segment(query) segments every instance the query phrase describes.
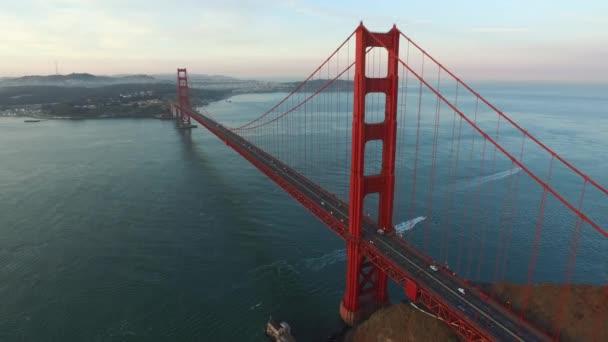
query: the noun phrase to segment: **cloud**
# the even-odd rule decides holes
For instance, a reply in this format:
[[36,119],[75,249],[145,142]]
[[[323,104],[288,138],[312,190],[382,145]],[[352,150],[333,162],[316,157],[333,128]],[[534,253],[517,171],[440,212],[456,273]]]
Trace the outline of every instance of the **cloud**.
[[479,27],[477,28],[473,28],[470,32],[477,33],[496,33],[500,34],[505,33],[526,33],[531,31],[527,28],[519,27]]
[[[533,20],[501,14],[503,20],[498,24],[483,24],[497,22],[476,12],[470,26],[457,30],[463,19],[460,6],[453,6],[447,15],[435,14],[431,23],[424,13],[436,6],[422,2],[413,5],[376,1],[372,6],[368,2],[354,1],[344,8],[343,2],[332,2],[293,0],[182,0],[178,4],[161,0],[22,0],[3,3],[0,13],[0,75],[12,75],[53,72],[55,59],[59,61],[62,72],[123,73],[168,73],[178,65],[196,68],[197,72],[255,76],[308,75],[362,20],[371,31],[386,31],[395,23],[447,65],[464,65],[468,71],[484,76],[489,68],[510,78],[513,73],[500,65],[532,66],[526,72],[543,71],[548,79],[564,74],[557,68],[574,69],[581,64],[603,71],[608,36],[607,17],[601,11],[585,8],[576,13],[560,9],[572,17],[560,16],[553,11]],[[578,72],[585,77],[601,77],[586,69]]]
[[316,6],[304,3],[300,1],[292,0],[286,0],[283,4],[286,8],[294,11],[298,13],[315,19],[327,21],[345,21],[350,20],[350,16],[344,11],[337,11],[327,7]]

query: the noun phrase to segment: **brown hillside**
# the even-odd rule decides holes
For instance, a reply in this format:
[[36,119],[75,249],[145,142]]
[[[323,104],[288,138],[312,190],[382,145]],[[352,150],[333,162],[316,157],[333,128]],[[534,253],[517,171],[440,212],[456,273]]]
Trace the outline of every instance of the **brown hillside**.
[[[458,341],[458,337],[446,324],[413,308],[408,304],[399,303],[382,309],[373,314],[370,318],[354,329],[346,340],[350,342],[425,341]],[[586,285],[572,285],[568,303],[564,310],[560,341],[592,341],[594,321],[598,314],[602,314],[600,326],[596,341],[608,341],[608,306],[608,302],[601,303],[604,288],[600,286]],[[554,327],[555,317],[559,295],[562,287],[549,284],[540,284],[531,286],[530,297],[526,317],[540,327]],[[519,312],[523,301],[525,286],[503,283],[493,285],[483,286],[484,290],[503,302],[510,301],[514,311]]]
[[457,335],[444,323],[415,309],[408,304],[402,303],[389,306],[381,309],[375,313],[366,321],[357,327],[347,341],[358,342],[402,342],[425,341],[459,341]]
[[[604,289],[600,286],[588,285],[573,285],[570,290],[569,300],[563,311],[560,339],[562,341],[592,341],[594,324],[598,315],[602,315],[601,322],[607,322],[608,302],[601,303]],[[526,317],[540,327],[550,327],[554,330],[562,287],[557,285],[548,284],[531,285],[528,306],[526,312]],[[505,283],[499,283],[492,286],[493,297],[500,299],[504,302],[511,301],[514,311],[519,313],[523,302],[525,286]],[[600,323],[596,338],[597,341],[608,341],[608,324]]]

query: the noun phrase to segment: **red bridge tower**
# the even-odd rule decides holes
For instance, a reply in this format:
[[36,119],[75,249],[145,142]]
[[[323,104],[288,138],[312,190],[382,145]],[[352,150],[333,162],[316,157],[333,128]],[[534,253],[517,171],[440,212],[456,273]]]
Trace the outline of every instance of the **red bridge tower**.
[[189,96],[189,90],[187,72],[186,68],[181,69],[177,68],[177,93],[179,108],[176,108],[177,112],[177,123],[179,128],[195,128],[196,126],[191,124],[191,120],[190,116],[187,111],[191,109],[191,104]]
[[[353,123],[352,130],[352,153],[351,164],[349,221],[347,244],[347,262],[346,291],[340,307],[341,316],[346,323],[353,325],[388,301],[387,288],[387,274],[373,265],[363,254],[360,245],[365,195],[378,193],[379,203],[377,222],[388,233],[393,231],[392,219],[394,194],[394,181],[397,115],[398,73],[399,31],[395,26],[387,33],[370,33],[361,23],[356,32]],[[384,48],[388,49],[387,74],[386,78],[368,78],[365,73],[366,67],[366,52],[368,48]],[[368,93],[384,93],[386,97],[384,122],[376,123],[365,123],[365,100]],[[382,142],[382,158],[381,173],[373,175],[364,175],[366,142],[377,140]]]

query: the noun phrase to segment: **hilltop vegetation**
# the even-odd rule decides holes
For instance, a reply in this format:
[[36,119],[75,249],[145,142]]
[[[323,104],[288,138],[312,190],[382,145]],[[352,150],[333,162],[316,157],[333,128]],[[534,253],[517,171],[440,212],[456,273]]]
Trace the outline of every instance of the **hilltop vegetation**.
[[112,76],[98,76],[86,73],[73,73],[68,75],[30,76],[26,76],[15,78],[6,78],[0,80],[0,87],[38,86],[52,86],[75,87],[95,87],[119,84],[162,83],[163,81],[147,75],[131,75],[111,77]]

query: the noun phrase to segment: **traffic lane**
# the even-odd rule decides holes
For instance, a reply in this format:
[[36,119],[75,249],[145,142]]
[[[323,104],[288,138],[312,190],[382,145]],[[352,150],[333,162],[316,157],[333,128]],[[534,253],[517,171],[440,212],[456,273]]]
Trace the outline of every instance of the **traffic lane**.
[[[518,319],[509,313],[505,313],[494,306],[494,304],[478,296],[473,292],[467,290],[465,295],[460,295],[476,307],[476,315],[467,315],[481,325],[485,325],[488,329],[493,330],[496,324],[488,325],[487,322],[497,321],[508,330],[522,337],[527,341],[540,341],[548,339],[544,335],[535,329],[522,329],[521,325],[517,325]],[[442,283],[447,285],[452,289],[456,289],[460,287],[467,289],[455,279],[441,271],[431,273],[436,277],[439,278]],[[379,236],[379,238],[384,240],[397,250],[404,251],[400,243],[391,237],[386,237]],[[408,257],[414,260],[416,264],[421,265],[428,266],[428,262],[414,253],[408,253]]]
[[[463,296],[457,289],[461,288],[461,284],[454,282],[446,275],[439,271],[434,271],[430,270],[427,260],[420,259],[412,253],[406,256],[402,255],[404,251],[399,243],[395,243],[391,237],[376,237],[384,242],[389,248],[384,249],[392,249],[398,251],[397,253],[391,251],[390,255],[394,255],[399,254],[398,259],[406,257],[420,268],[422,268],[423,276],[428,284],[437,292],[449,294],[443,298],[455,307],[460,309],[466,317],[474,321],[479,321],[477,317],[484,317],[484,312],[480,306],[474,304],[485,304],[483,303],[477,303],[474,296],[466,296],[467,290]],[[399,266],[404,262],[398,261]],[[504,326],[510,331],[509,326]],[[489,316],[485,318],[492,320]]]
[[[260,160],[264,161],[265,166],[266,166],[274,171],[278,171],[287,174],[293,172],[287,172],[286,167],[281,168],[276,162],[266,156],[263,156],[255,150],[252,152],[257,155]],[[319,194],[315,192],[310,190],[308,187],[304,186],[298,182],[291,182],[289,183],[304,191],[309,195],[316,195],[316,197],[320,197],[326,200],[328,205],[332,202],[332,198],[325,196],[319,196]],[[330,212],[333,216],[334,213],[339,216],[343,216],[342,222],[346,215],[345,210],[336,208],[336,212]],[[245,148],[249,147],[249,145],[243,141],[239,143]],[[236,138],[235,136],[230,136],[233,134],[227,134],[231,141],[235,140],[233,137]],[[415,272],[417,271],[412,269],[410,272]],[[323,204],[323,201],[320,203]],[[393,253],[388,251],[386,252]],[[240,140],[242,139],[235,139]]]
[[[257,148],[252,151],[258,159],[264,162],[265,166],[276,172],[287,174],[292,178],[296,175],[290,170],[289,173],[285,167],[281,168],[273,159],[275,159],[265,153],[258,153]],[[305,191],[310,199],[310,195],[326,200],[325,204],[331,205],[334,199],[323,195],[319,196],[319,193],[312,191],[306,186],[292,179],[289,183],[301,190]],[[251,145],[239,136],[231,132],[222,129],[222,132],[225,137],[245,148],[250,150]],[[342,216],[341,221],[344,221],[346,214],[345,210],[342,208],[336,208],[335,212],[330,211],[331,215],[337,214],[338,216]],[[386,250],[386,253],[396,256],[394,252]],[[410,269],[410,272],[416,272],[416,269]],[[321,205],[325,202],[321,201]],[[215,127],[218,127],[217,123]]]
[[[442,287],[432,286],[435,284],[443,284],[448,286],[452,295],[455,295],[456,300],[449,300],[445,297],[446,301],[464,312],[464,315],[481,327],[495,335],[498,334],[508,339],[515,339],[522,338],[527,341],[544,341],[548,338],[540,332],[533,328],[523,327],[517,324],[518,318],[511,315],[510,317],[501,311],[497,310],[491,303],[467,291],[465,295],[460,294],[456,289],[463,286],[450,277],[439,272],[431,272],[427,270],[428,264],[423,260],[416,263],[423,266],[426,273],[439,277],[439,282],[435,283],[425,283],[432,287],[435,291],[443,292]],[[393,248],[401,246],[396,244]],[[403,250],[397,249],[401,252]]]
[[[457,291],[451,289],[439,280],[434,278],[435,273],[431,274],[426,271],[427,264],[421,266],[410,260],[403,262],[407,258],[397,251],[382,243],[381,237],[375,236],[371,233],[366,233],[366,241],[376,241],[372,244],[385,256],[391,258],[393,262],[411,274],[415,274],[419,281],[425,284],[433,292],[444,300],[448,304],[457,307],[461,310],[461,314],[472,321],[476,321],[472,313],[479,310],[473,306],[462,296]],[[501,340],[521,340],[515,333],[506,328],[500,327],[500,323],[496,322],[500,329],[488,330],[485,332]]]
[[[323,205],[323,201],[327,206],[333,207],[336,211],[329,210],[330,214],[334,216],[338,216],[343,223],[346,223],[348,214],[345,206],[340,205],[340,201],[333,196],[329,196],[323,192],[317,192],[310,189],[312,184],[301,184],[311,182],[307,179],[302,179],[301,175],[286,166],[281,167],[275,158],[262,151],[260,153],[254,148],[252,152],[258,160],[262,161],[269,168],[274,171],[280,171],[276,174],[282,173],[289,176],[288,182],[304,192],[310,200],[319,199]],[[248,141],[230,131],[226,130],[222,127],[221,131],[225,137],[245,148],[252,146]],[[418,269],[412,268],[408,268],[409,263],[397,262],[401,266],[405,266],[404,269],[409,269],[410,273],[414,274],[420,272],[420,268],[427,266],[427,261],[422,259],[417,262],[423,266],[418,265]],[[384,251],[398,261],[400,254],[385,248]],[[456,295],[456,299],[452,298],[449,302],[455,306],[463,304],[458,295]],[[443,286],[438,287],[434,286],[435,290],[449,295],[451,291],[447,291]],[[460,286],[460,283],[452,283],[452,278],[447,280],[452,285]],[[478,321],[479,314],[471,317],[474,321]],[[400,244],[391,248],[397,248],[401,249]],[[485,305],[482,301],[475,304]],[[392,238],[386,241],[392,242]],[[488,311],[494,311],[492,307]],[[473,296],[473,301],[477,302]],[[375,238],[378,236],[371,235]],[[301,178],[297,180],[293,178]]]
[[[295,174],[289,169],[279,166],[275,159],[265,153],[259,153],[255,148],[252,152],[269,168],[276,172],[283,173],[292,177],[289,178],[301,178],[300,174]],[[426,260],[418,260],[417,268],[408,262],[396,262],[411,274],[417,274],[425,278],[432,283],[438,281],[428,276],[426,271],[421,272],[422,268],[426,267]],[[304,191],[309,195],[314,195],[322,200],[321,203],[330,206],[338,204],[335,199],[322,193],[320,194],[310,190],[309,187],[292,179],[291,184]],[[444,298],[455,307],[463,308],[467,304],[455,293],[451,293],[442,286],[433,286],[434,290],[441,293],[446,297],[452,298]],[[392,256],[394,260],[399,260],[400,254],[393,251],[402,248],[398,245],[392,246],[392,250],[385,248],[382,249],[387,256]],[[233,140],[241,140],[240,143],[245,149],[251,147],[245,140],[233,133],[224,131],[224,133]],[[347,215],[345,208],[334,208],[335,212],[330,210],[331,214],[341,216],[341,222]],[[480,314],[474,315],[469,314],[471,311],[464,310],[465,315],[476,322],[478,317],[484,317]],[[384,243],[391,243],[392,239],[383,238],[387,239]],[[454,284],[449,285],[461,286],[458,283]],[[472,307],[473,311],[478,311],[476,308]],[[372,234],[375,239],[379,238]]]

